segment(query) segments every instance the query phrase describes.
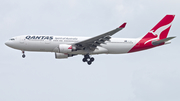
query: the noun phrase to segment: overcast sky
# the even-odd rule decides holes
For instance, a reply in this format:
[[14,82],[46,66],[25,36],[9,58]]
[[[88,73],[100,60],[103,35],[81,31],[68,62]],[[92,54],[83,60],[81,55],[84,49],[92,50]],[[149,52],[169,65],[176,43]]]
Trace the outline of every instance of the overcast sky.
[[[180,0],[27,0],[0,0],[0,48],[0,101],[180,101],[180,41],[179,37],[180,7]],[[9,39],[15,36],[31,34],[38,35],[80,36],[85,36],[92,37],[104,33],[113,29],[125,22],[127,22],[127,27],[112,37],[127,38],[133,38],[140,37],[146,34],[157,22],[163,18],[167,14],[175,14],[176,16],[174,20],[168,36],[178,36],[174,39],[173,39],[171,44],[139,52],[129,54],[109,55],[95,55],[95,60],[91,66],[88,65],[82,62],[83,55],[63,60],[56,60],[54,53],[26,52],[26,58],[24,59],[20,56],[22,55],[21,51],[12,49],[3,44]]]

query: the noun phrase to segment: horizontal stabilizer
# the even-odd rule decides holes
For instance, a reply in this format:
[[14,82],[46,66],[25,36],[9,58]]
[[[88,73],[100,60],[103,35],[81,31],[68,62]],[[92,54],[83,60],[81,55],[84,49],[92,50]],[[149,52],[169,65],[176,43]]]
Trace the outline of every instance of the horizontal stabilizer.
[[155,46],[161,44],[170,40],[176,37],[169,37],[158,41],[154,41],[151,43]]

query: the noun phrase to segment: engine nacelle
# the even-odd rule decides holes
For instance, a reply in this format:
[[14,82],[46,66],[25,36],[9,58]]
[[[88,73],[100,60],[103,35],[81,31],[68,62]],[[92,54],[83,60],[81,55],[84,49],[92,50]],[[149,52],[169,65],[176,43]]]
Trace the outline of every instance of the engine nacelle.
[[61,59],[68,58],[70,56],[68,54],[60,53],[55,53],[55,58],[57,59]]
[[75,55],[73,54],[60,53],[55,53],[55,58],[58,59],[62,59],[70,57],[73,57]]
[[68,53],[72,52],[72,45],[62,44],[60,44],[59,47],[59,53]]

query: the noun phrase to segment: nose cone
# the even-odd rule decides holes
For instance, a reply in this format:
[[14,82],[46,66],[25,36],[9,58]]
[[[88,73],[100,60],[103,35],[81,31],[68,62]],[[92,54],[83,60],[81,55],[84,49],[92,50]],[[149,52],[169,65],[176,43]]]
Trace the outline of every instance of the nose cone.
[[4,42],[6,43],[4,44],[8,46],[8,42]]
[[8,41],[4,43],[6,44],[5,45],[9,46],[10,48],[12,44],[13,43]]

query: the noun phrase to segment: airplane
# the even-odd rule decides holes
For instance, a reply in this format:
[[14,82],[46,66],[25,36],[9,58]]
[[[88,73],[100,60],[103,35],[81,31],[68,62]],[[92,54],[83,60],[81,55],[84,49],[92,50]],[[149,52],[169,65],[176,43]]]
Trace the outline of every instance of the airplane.
[[8,46],[15,49],[21,50],[23,54],[22,57],[25,58],[25,51],[47,52],[54,52],[55,54],[55,58],[58,59],[64,59],[70,57],[72,57],[78,55],[82,55],[85,57],[81,60],[84,62],[88,62],[86,63],[90,66],[95,59],[91,56],[97,54],[115,54],[130,53],[144,50],[171,43],[170,40],[176,37],[167,37],[168,34],[172,24],[173,18],[174,20],[175,15],[166,15],[163,19],[154,26],[147,34],[142,37],[138,38],[112,38],[112,34],[113,35],[124,28],[125,28],[126,24],[127,23],[123,23],[122,25],[115,29],[100,35],[93,37],[85,37],[65,36],[41,35],[27,35],[17,36],[12,38],[5,43]]

